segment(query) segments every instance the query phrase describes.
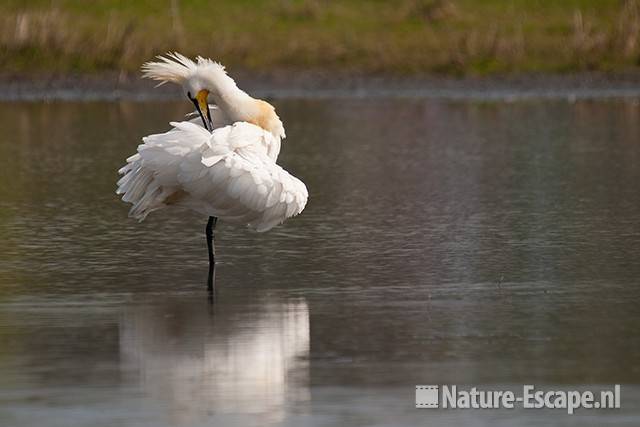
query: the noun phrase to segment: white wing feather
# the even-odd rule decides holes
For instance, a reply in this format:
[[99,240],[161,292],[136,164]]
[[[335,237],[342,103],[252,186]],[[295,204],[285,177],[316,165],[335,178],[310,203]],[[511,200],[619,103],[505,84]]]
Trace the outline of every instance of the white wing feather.
[[306,186],[275,163],[274,145],[279,152],[280,140],[260,127],[244,122],[239,122],[216,129],[211,133],[199,125],[189,122],[171,123],[174,128],[169,132],[144,138],[144,143],[138,147],[138,153],[128,159],[128,164],[119,171],[124,175],[118,183],[118,194],[124,194],[123,200],[134,203],[129,215],[143,220],[150,211],[166,206],[166,201],[173,195],[183,191],[184,196],[171,202],[207,215],[215,216],[227,222],[246,224],[257,231],[266,231],[290,217],[298,214],[304,209],[308,196]]

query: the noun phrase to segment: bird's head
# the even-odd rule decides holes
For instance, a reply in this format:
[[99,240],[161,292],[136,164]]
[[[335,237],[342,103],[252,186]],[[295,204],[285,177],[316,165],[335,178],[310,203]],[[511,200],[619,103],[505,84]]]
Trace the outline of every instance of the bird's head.
[[214,130],[208,103],[208,98],[210,94],[216,97],[223,93],[238,88],[232,78],[227,75],[224,66],[212,60],[199,57],[194,61],[176,52],[175,52],[157,57],[157,61],[146,62],[142,67],[143,77],[158,81],[160,85],[169,82],[175,83],[181,86],[184,93],[194,105],[202,120],[204,125],[209,131]]
[[206,129],[212,132],[213,124],[208,99],[210,98],[231,121],[245,121],[259,126],[280,138],[285,138],[284,127],[273,106],[264,101],[253,98],[238,88],[235,82],[226,72],[224,66],[214,61],[198,56],[194,61],[174,51],[163,56],[158,56],[156,61],[149,61],[142,66],[143,77],[158,81],[160,85],[170,82],[180,85],[184,93],[194,105]]

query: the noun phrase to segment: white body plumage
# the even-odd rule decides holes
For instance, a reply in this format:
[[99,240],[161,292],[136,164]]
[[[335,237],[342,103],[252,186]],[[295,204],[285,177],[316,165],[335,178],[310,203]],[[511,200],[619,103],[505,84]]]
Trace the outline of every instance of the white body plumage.
[[129,216],[142,220],[152,211],[171,205],[186,207],[204,215],[213,216],[230,223],[245,224],[258,231],[266,231],[290,217],[299,214],[305,206],[308,195],[305,185],[275,163],[281,142],[270,133],[250,123],[240,122],[216,129],[211,133],[199,125],[189,122],[172,123],[173,129],[166,133],[147,136],[138,148],[138,153],[130,157],[127,164],[119,172],[124,175],[118,182],[118,194],[123,194],[123,201],[133,203]]
[[306,205],[308,193],[303,183],[276,164],[284,129],[273,107],[266,102],[252,98],[238,88],[220,65],[201,58],[196,63],[175,53],[171,58],[145,65],[146,76],[159,80],[182,83],[189,97],[196,102],[191,93],[204,94],[204,99],[197,99],[201,104],[206,101],[206,95],[211,94],[218,107],[212,110],[209,118],[210,131],[198,124],[198,120],[170,123],[174,127],[166,133],[146,136],[136,154],[127,159],[127,163],[119,172],[123,175],[119,181],[117,193],[123,195],[122,200],[133,204],[129,215],[142,221],[152,211],[169,206],[185,207],[207,216],[214,216],[225,222],[247,225],[258,231],[267,231],[287,219],[300,213]]

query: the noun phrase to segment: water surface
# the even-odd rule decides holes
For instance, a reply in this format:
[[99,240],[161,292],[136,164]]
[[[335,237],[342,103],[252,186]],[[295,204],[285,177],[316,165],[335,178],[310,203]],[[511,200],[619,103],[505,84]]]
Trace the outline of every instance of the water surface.
[[[206,219],[182,211],[157,212],[140,224],[126,217],[127,207],[114,195],[116,172],[144,135],[165,130],[168,122],[189,111],[184,102],[106,102],[0,103],[0,426],[255,426],[566,425],[638,425],[640,388],[639,291],[640,263],[640,105],[632,99],[569,102],[560,100],[335,99],[274,101],[288,130],[279,163],[306,182],[311,196],[305,213],[264,235],[219,223],[216,304],[208,304],[205,291],[207,260],[203,233]],[[415,410],[415,384],[464,384],[495,388],[519,387],[522,383],[565,389],[622,385],[622,410],[583,410],[570,417],[560,410],[467,411]]]

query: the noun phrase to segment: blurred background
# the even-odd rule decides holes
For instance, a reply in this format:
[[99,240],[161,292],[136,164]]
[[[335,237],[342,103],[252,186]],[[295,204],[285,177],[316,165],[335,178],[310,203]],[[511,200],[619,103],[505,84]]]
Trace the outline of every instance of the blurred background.
[[128,0],[3,0],[0,4],[0,59],[3,74],[20,75],[27,73],[88,73],[115,71],[124,75],[137,71],[140,63],[159,53],[176,49],[188,55],[200,54],[219,59],[229,66],[254,71],[298,70],[305,69],[405,75],[425,74],[466,75],[543,72],[562,73],[590,70],[613,72],[637,70],[640,60],[640,0],[414,0],[380,1],[277,0],[267,1],[245,0]]

